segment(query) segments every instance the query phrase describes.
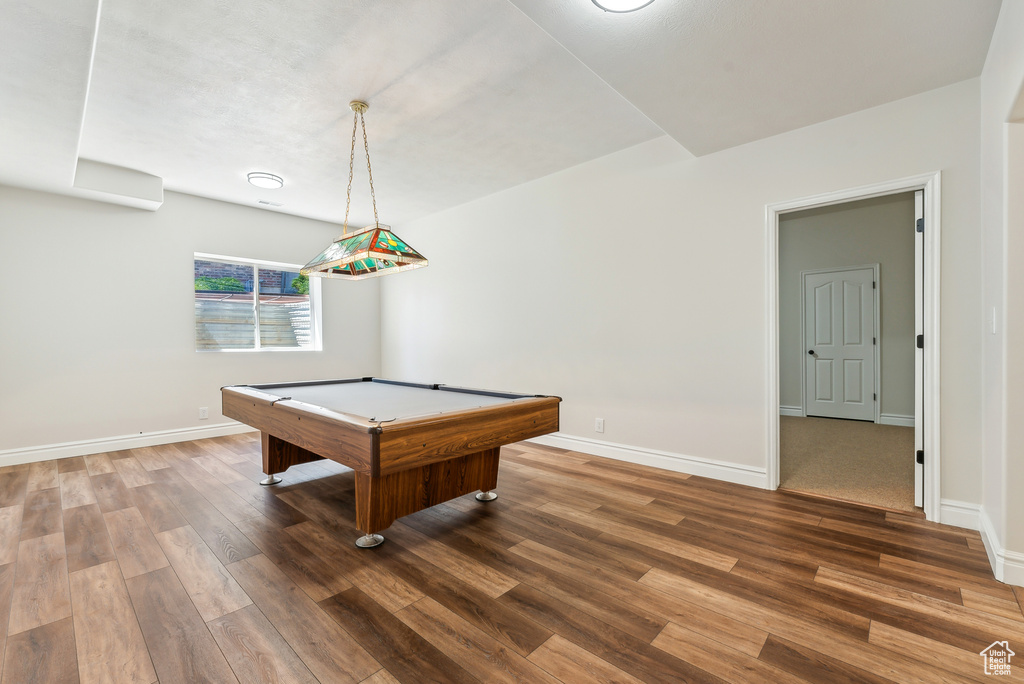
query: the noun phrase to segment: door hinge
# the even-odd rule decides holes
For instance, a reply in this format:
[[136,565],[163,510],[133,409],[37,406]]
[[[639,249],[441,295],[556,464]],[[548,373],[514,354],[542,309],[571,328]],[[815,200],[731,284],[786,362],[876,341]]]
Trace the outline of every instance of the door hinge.
[[916,232],[923,233],[924,231],[924,218],[920,218],[916,220]]
[[873,393],[873,400],[876,401],[877,401],[877,393]]
[[872,287],[874,289],[876,289],[877,285],[878,284],[874,281],[873,280]]
[[875,337],[873,337],[873,345],[877,345],[877,338]]
[[924,465],[924,451],[922,450],[917,450],[916,453],[916,463]]
[[916,344],[917,348],[922,349],[924,348],[924,336],[925,335],[921,334],[916,336]]

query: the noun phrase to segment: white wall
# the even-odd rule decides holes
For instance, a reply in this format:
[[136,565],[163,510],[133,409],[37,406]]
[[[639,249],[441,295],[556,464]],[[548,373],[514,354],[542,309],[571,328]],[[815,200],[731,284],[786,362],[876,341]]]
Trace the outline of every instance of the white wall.
[[880,408],[883,415],[913,419],[915,409],[914,376],[915,369],[914,193],[898,194],[785,214],[779,217],[779,336],[780,402],[782,406],[802,407],[802,369],[807,359],[801,315],[801,303],[804,298],[801,271],[879,264],[879,286],[880,330],[877,334],[880,354]]
[[[383,370],[389,376],[562,395],[561,430],[569,435],[724,462],[758,470],[763,481],[766,458],[766,204],[942,170],[943,191],[942,374],[943,498],[979,502],[979,415],[980,241],[978,231],[978,80],[972,80],[842,118],[693,160],[669,138],[661,138],[418,221],[397,231],[432,261],[430,267],[387,280],[382,286]],[[594,417],[606,419],[606,433],[594,433]]]
[[[0,453],[0,466],[20,457],[19,451],[49,445],[210,426],[228,422],[219,414],[221,385],[367,375],[379,373],[379,286],[375,281],[323,283],[324,352],[200,353],[194,349],[193,256],[194,251],[303,264],[341,232],[336,225],[169,192],[161,209],[155,212],[0,186],[0,328]],[[200,406],[210,407],[210,419],[197,420]],[[34,458],[48,456],[46,449],[33,452]],[[90,450],[105,450],[102,442]]]
[[[1024,2],[1003,2],[981,79],[980,100],[981,126],[981,163],[983,255],[985,329],[983,333],[983,533],[998,578],[1024,585],[1024,499],[1019,495],[1024,485],[1024,379],[1020,350],[1024,347],[1024,280],[1020,272],[1024,257],[1024,209],[1021,205],[1024,185],[1024,144],[1019,123],[1009,124],[1015,103],[1019,102],[1024,73]],[[990,317],[996,311],[996,328],[992,330]]]

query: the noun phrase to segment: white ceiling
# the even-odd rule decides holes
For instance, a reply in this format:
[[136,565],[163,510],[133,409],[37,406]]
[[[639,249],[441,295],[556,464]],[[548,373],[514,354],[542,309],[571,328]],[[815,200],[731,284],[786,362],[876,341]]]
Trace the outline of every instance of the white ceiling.
[[583,11],[591,0],[512,0],[520,9],[693,154],[700,156],[889,102],[980,75],[1000,8],[1000,0],[657,0],[643,10],[625,15]]
[[[703,155],[980,75],[999,8],[999,0],[659,0],[635,14],[602,13],[590,0],[258,0],[162,0],[88,0],[2,0],[0,15],[0,183],[71,194],[79,157],[162,177],[166,189],[255,206],[260,199],[281,203],[279,211],[338,222],[342,221],[354,98],[368,100],[367,124],[381,221],[396,225],[667,134],[694,155]],[[352,224],[363,225],[372,220],[362,159],[357,155]],[[245,183],[247,171],[278,173],[287,183],[280,191],[259,190]]]

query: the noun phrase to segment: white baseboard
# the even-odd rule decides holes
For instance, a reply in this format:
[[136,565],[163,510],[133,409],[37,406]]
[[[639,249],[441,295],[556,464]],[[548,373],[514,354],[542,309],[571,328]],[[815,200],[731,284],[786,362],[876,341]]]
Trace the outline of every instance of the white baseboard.
[[1016,586],[1024,587],[1024,553],[1014,552],[1005,550],[1002,552],[1003,566],[1003,573],[999,581]]
[[651,466],[759,488],[767,488],[767,475],[764,468],[749,466],[714,460],[590,439],[559,433],[555,433],[527,440],[537,443],[638,464]]
[[940,503],[940,510],[939,521],[944,524],[977,531],[980,530],[980,505],[961,501],[942,499]]
[[251,431],[251,427],[233,421],[209,426],[184,428],[78,441],[44,445],[26,448],[0,451],[0,467],[40,461],[50,460],[179,442],[236,434]]
[[803,417],[803,411],[802,407],[798,406],[780,406],[780,415],[782,416]]
[[984,508],[982,507],[979,515],[981,535],[995,578],[1004,583],[1019,586],[1024,586],[1024,553],[1009,551],[1004,548],[992,522]]
[[915,427],[915,417],[912,415],[886,414],[884,413],[880,415],[879,424],[908,427]]

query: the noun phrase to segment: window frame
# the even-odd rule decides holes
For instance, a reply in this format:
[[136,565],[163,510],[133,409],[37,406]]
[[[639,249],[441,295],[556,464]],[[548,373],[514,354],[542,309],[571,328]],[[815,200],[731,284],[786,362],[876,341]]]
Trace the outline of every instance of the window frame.
[[[322,351],[322,301],[321,278],[308,278],[309,288],[310,323],[312,344],[307,347],[261,347],[260,328],[260,310],[259,268],[293,272],[299,272],[302,266],[297,264],[198,252],[193,253],[193,275],[196,260],[209,261],[253,268],[253,285],[254,347],[245,349],[234,348],[228,349],[194,349],[198,353],[260,353],[271,352],[276,353],[317,352]],[[193,325],[197,321],[193,312]],[[193,332],[193,344],[197,342]]]

